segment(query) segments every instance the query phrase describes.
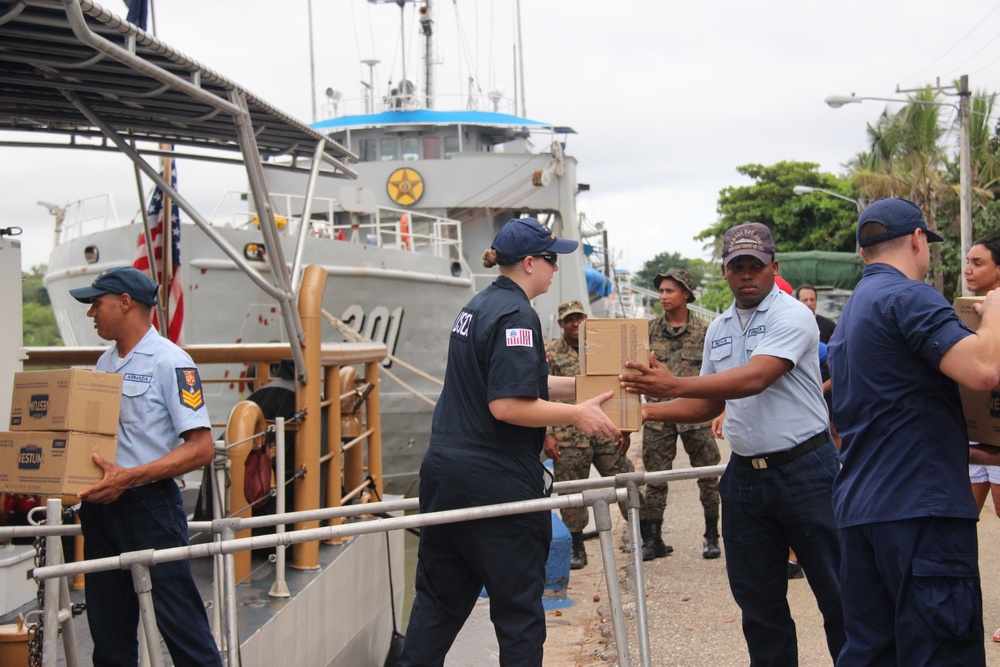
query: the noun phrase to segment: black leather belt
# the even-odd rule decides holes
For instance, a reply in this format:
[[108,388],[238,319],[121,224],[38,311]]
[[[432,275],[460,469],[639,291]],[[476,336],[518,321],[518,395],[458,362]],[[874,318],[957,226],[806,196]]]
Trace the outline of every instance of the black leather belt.
[[163,479],[138,486],[129,488],[122,494],[121,498],[136,500],[143,499],[167,493],[171,491],[171,485],[176,488],[178,484],[172,479]]
[[816,449],[831,440],[829,432],[824,430],[790,449],[758,457],[744,457],[733,453],[732,457],[745,465],[758,469],[765,469],[776,468]]

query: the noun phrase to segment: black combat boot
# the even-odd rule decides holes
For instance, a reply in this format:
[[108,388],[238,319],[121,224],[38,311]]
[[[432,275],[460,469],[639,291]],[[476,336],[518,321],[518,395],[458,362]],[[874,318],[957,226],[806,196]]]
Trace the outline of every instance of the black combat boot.
[[664,543],[661,537],[662,521],[649,520],[645,522],[646,526],[646,530],[643,534],[642,557],[643,561],[648,561],[657,558],[664,557],[673,552],[673,547]]
[[711,516],[707,514],[705,518],[706,524],[706,531],[704,535],[703,550],[702,555],[703,559],[716,559],[720,557],[721,553],[719,545],[718,520],[718,515]]
[[583,536],[582,532],[571,533],[572,542],[572,546],[570,562],[570,569],[573,570],[581,569],[587,565],[588,561],[585,549]]

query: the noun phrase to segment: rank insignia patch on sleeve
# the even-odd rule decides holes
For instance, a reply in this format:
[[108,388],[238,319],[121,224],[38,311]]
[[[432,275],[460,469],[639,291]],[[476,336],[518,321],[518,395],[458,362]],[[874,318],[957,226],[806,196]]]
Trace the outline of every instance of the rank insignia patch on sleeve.
[[197,410],[204,406],[204,401],[201,381],[197,368],[177,368],[176,370],[179,392],[179,396],[180,404],[193,410]]

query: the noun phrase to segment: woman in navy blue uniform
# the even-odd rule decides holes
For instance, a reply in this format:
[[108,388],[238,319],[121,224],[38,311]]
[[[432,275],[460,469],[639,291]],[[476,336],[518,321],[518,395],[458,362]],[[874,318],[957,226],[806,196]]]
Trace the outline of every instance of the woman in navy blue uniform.
[[[599,406],[612,392],[576,405],[549,402],[551,398],[573,398],[576,378],[549,376],[539,320],[529,301],[547,291],[557,268],[558,255],[575,252],[578,242],[556,237],[547,226],[532,218],[511,219],[499,232],[483,257],[484,267],[499,266],[500,277],[463,307],[452,327],[444,386],[433,417],[431,440],[420,470],[420,513],[547,497],[552,477],[539,461],[546,426],[571,424],[589,435],[622,436]],[[414,601],[399,666],[440,666],[484,587],[490,597],[490,614],[499,640],[501,665],[540,666],[546,631],[542,601],[545,565],[551,538],[551,513],[547,511],[422,528],[419,548]]]

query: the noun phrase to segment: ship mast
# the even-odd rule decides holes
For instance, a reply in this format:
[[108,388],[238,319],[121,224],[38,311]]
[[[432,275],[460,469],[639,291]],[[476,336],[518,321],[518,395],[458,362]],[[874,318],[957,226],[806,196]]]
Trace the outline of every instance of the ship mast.
[[433,108],[433,30],[432,26],[433,22],[431,11],[432,0],[426,0],[425,4],[419,9],[419,14],[422,33],[424,37],[425,85],[425,106],[429,109]]
[[[424,98],[426,108],[433,108],[433,37],[432,0],[424,0],[418,11],[421,30],[424,37],[424,59],[425,63],[424,84]],[[405,4],[411,1],[415,3],[421,0],[369,0],[372,4],[395,3],[400,7],[400,46],[402,73],[399,88],[399,93],[401,97],[409,94],[404,92],[404,88],[407,84],[407,78],[405,36]]]

